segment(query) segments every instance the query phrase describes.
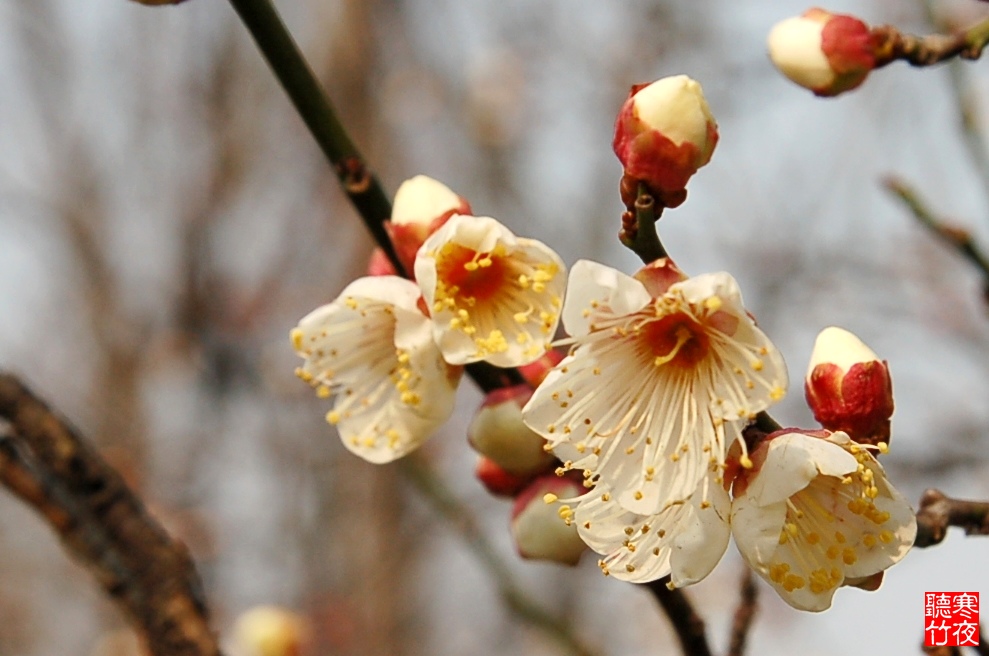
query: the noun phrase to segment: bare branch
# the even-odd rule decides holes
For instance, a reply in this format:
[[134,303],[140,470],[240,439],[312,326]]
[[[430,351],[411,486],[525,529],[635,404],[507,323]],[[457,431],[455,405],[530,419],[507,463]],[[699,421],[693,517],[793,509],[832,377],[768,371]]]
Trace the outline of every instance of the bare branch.
[[0,372],[0,416],[11,425],[0,445],[0,482],[39,512],[59,536],[67,550],[90,569],[101,585],[141,632],[154,656],[220,656],[217,638],[210,629],[200,579],[185,546],[170,537],[121,478],[78,433],[13,376]]
[[685,656],[711,656],[711,651],[706,639],[705,626],[703,619],[698,615],[689,599],[681,589],[670,589],[667,585],[672,579],[668,576],[661,579],[645,584],[657,600],[667,615],[682,647]]
[[923,493],[920,500],[920,508],[917,514],[918,529],[915,547],[927,547],[940,543],[945,538],[949,525],[963,528],[967,535],[989,535],[989,502],[979,502],[953,499],[948,497],[938,490],[931,488]]

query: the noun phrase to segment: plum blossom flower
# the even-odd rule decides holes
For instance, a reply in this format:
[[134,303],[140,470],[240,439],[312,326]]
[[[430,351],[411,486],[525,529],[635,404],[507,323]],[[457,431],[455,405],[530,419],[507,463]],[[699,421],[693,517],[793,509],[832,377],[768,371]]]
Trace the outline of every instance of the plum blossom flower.
[[683,280],[661,264],[647,267],[634,278],[591,261],[580,261],[572,268],[562,319],[572,341],[571,352],[544,380],[522,412],[525,422],[544,437],[566,468],[584,469],[590,481],[605,484],[624,509],[637,515],[654,515],[670,504],[687,500],[712,466],[723,470],[727,447],[739,437],[741,425],[784,395],[788,379],[782,356],[745,311],[736,281],[727,273],[707,274]]
[[774,26],[768,37],[769,55],[775,66],[790,80],[812,91],[819,96],[834,96],[860,86],[877,64],[876,47],[869,26],[854,16],[832,13],[813,7],[800,16],[784,20]]
[[852,442],[844,432],[813,434],[793,432],[771,435],[751,454],[756,466],[741,473],[734,483],[731,516],[732,532],[739,550],[750,566],[773,586],[786,602],[797,609],[816,611],[827,610],[839,585],[857,585],[871,580],[904,557],[916,537],[916,518],[908,503],[887,480],[883,469],[866,447]]
[[456,215],[428,238],[418,253],[415,264],[415,275],[432,316],[434,337],[447,361],[459,365],[483,360],[500,367],[520,366],[540,358],[545,352],[558,324],[566,270],[561,258],[547,246],[536,240],[517,237],[494,218]]
[[462,369],[447,365],[432,339],[430,321],[417,306],[421,294],[415,283],[395,276],[363,277],[349,284],[334,301],[311,312],[290,333],[295,351],[306,361],[295,371],[298,377],[313,386],[320,397],[337,396],[333,408],[327,415],[327,421],[337,427],[346,448],[373,464],[389,462],[417,448],[447,419],[453,410],[455,390]]

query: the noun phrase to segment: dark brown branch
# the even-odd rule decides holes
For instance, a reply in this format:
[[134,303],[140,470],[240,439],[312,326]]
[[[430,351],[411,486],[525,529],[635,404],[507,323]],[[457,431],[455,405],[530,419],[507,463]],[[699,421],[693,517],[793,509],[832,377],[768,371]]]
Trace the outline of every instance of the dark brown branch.
[[961,651],[959,647],[955,646],[922,646],[922,652],[930,656],[961,656]]
[[945,537],[949,526],[963,527],[967,535],[989,535],[989,502],[982,502],[951,499],[938,490],[932,488],[925,491],[921,496],[917,519],[918,528],[915,547],[927,547],[940,543]]
[[894,61],[901,60],[918,67],[929,66],[957,56],[967,59],[978,59],[989,40],[989,20],[984,20],[963,31],[951,35],[937,34],[920,37],[902,33],[894,27],[889,25],[879,26],[872,29],[873,40],[876,45],[877,67],[884,66]]
[[686,594],[680,589],[670,589],[666,586],[672,579],[668,576],[661,579],[645,584],[666,613],[677,636],[685,656],[712,656],[706,637],[704,621],[696,612]]
[[734,613],[727,656],[742,656],[745,650],[748,634],[757,611],[758,591],[752,571],[749,567],[744,567],[740,585],[740,596],[738,605]]
[[170,537],[121,478],[81,436],[13,376],[0,372],[0,416],[11,426],[0,444],[0,480],[9,490],[34,508],[51,526],[71,554],[86,565],[140,633],[155,656],[218,656],[220,652],[216,637],[210,629],[200,578],[184,545]]

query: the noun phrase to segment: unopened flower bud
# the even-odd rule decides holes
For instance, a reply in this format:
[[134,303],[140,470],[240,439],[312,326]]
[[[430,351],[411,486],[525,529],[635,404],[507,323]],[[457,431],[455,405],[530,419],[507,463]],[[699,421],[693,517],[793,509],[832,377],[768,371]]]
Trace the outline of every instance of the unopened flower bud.
[[834,96],[859,86],[876,66],[876,45],[869,27],[859,19],[849,15],[835,14],[813,7],[799,17],[789,18],[775,25],[768,36],[769,55],[775,66],[790,80],[812,91],[819,96]]
[[538,387],[546,377],[551,370],[564,359],[564,354],[558,350],[551,348],[544,353],[540,358],[530,363],[518,367],[519,372],[526,381],[533,388]]
[[625,176],[646,184],[658,202],[667,207],[676,207],[686,199],[685,186],[692,175],[710,160],[718,139],[717,125],[705,99],[700,84],[685,75],[662,78],[650,85],[634,85],[617,118],[613,147],[624,168]]
[[239,654],[246,656],[299,656],[308,637],[308,626],[304,619],[292,612],[275,606],[258,606],[245,612],[238,617],[234,631],[234,636]]
[[395,196],[391,218],[386,227],[399,259],[409,274],[413,271],[416,253],[425,240],[438,229],[454,214],[471,214],[471,209],[467,201],[436,180],[423,175],[418,175],[402,183]]
[[555,457],[544,449],[545,440],[525,425],[522,419],[522,408],[532,395],[532,390],[527,384],[499,389],[488,394],[468,429],[468,440],[473,448],[508,472],[518,476],[529,476],[549,470],[555,461]]
[[883,442],[888,444],[890,436],[890,419],[894,409],[891,378],[885,361],[881,361],[875,353],[852,333],[837,327],[828,327],[819,334],[815,343],[805,383],[806,399],[817,420],[828,430],[845,432],[856,442],[877,444]]
[[527,559],[548,560],[569,565],[576,565],[586,546],[579,536],[573,517],[573,510],[559,499],[573,498],[587,491],[573,476],[561,477],[551,474],[536,479],[517,497],[512,513],[511,532],[520,556]]
[[372,276],[397,275],[397,271],[381,247],[377,247],[372,250],[367,267],[367,275]]
[[531,481],[533,477],[513,474],[505,470],[492,460],[482,455],[478,460],[475,470],[475,476],[484,486],[491,495],[503,497],[515,497]]

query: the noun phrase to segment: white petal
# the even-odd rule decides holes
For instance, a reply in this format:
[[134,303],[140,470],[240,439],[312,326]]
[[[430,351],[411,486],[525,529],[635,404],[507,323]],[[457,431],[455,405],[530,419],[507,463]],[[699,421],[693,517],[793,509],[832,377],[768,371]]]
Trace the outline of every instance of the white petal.
[[391,220],[394,224],[423,224],[427,225],[449,211],[459,209],[463,206],[463,200],[445,185],[436,180],[424,175],[419,175],[403,182],[396,193],[393,205]]
[[853,365],[866,362],[878,361],[879,357],[855,335],[848,331],[838,327],[830,326],[820,332],[815,341],[810,360],[807,376],[809,377],[817,365],[827,363],[836,365],[846,374]]
[[759,505],[775,504],[788,498],[805,487],[819,474],[840,477],[856,470],[857,463],[854,457],[843,449],[823,439],[796,433],[776,437],[770,441],[766,458],[761,471],[749,485],[746,495]]
[[726,551],[730,535],[730,500],[726,491],[709,475],[702,485],[707,487],[706,498],[702,490],[691,498],[690,511],[675,536],[671,558],[672,582],[676,587],[682,587],[698,582],[707,576],[720,561]]
[[571,269],[564,305],[563,316],[564,327],[571,336],[586,335],[589,331],[589,326],[595,319],[598,309],[607,309],[609,314],[616,316],[631,314],[643,308],[650,303],[652,299],[641,282],[613,268],[588,260],[578,260]]
[[758,505],[748,492],[734,499],[731,506],[731,531],[739,551],[748,563],[758,570],[770,562],[778,546],[780,532],[785,521],[787,509],[785,501],[764,505]]

